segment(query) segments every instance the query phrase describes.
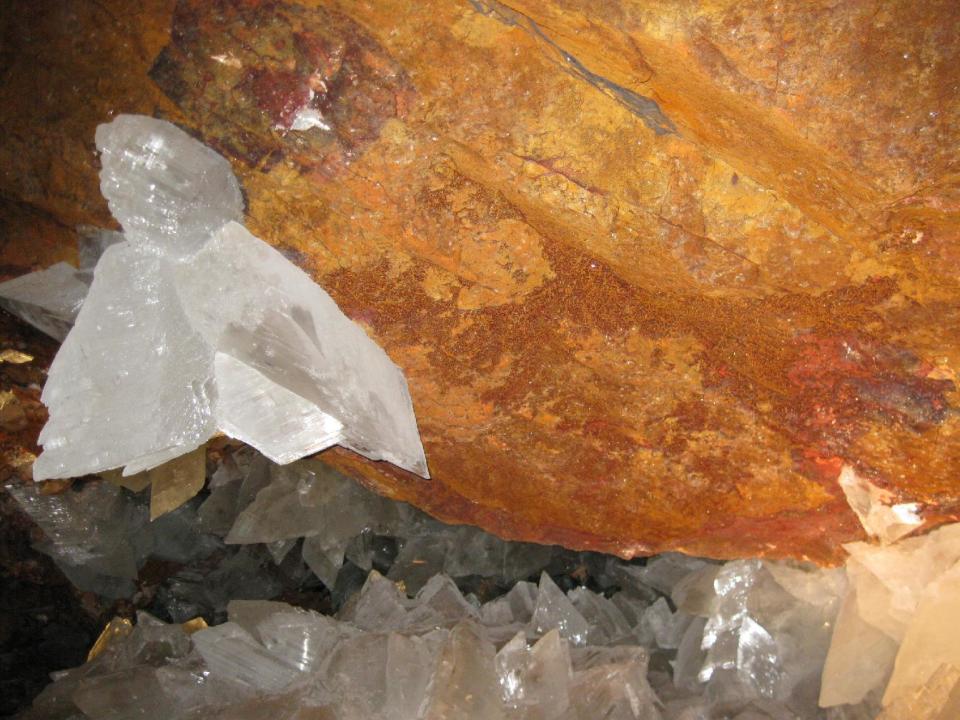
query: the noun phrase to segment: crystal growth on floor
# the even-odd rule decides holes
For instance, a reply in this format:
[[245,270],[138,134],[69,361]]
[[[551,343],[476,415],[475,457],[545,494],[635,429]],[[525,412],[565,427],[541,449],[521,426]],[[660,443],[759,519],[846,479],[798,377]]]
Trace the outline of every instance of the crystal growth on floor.
[[[638,562],[498,539],[473,527],[444,525],[405,504],[378,496],[316,459],[280,466],[250,449],[231,446],[211,454],[207,487],[198,497],[150,523],[148,491],[136,492],[108,480],[87,481],[60,495],[41,495],[34,486],[11,484],[7,488],[45,533],[40,549],[50,554],[79,588],[115,597],[153,595],[129,635],[116,634],[87,665],[59,674],[25,718],[78,718],[150,717],[159,706],[169,718],[260,717],[269,712],[292,718],[643,718],[677,720],[708,718],[910,718],[947,719],[955,708],[959,641],[950,619],[957,610],[960,535],[955,525],[889,545],[852,543],[848,567],[831,569],[751,558],[723,563],[670,553]],[[160,587],[146,588],[137,570],[159,558],[180,566]],[[191,634],[181,625],[199,615],[212,625]],[[277,601],[282,597],[307,605],[320,596],[319,612]]]

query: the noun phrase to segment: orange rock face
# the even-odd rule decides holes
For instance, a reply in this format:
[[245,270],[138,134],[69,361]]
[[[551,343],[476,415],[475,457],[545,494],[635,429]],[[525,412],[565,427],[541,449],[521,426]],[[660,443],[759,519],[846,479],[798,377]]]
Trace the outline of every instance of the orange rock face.
[[383,346],[408,377],[433,479],[429,483],[337,450],[326,457],[386,494],[412,502],[445,520],[478,524],[503,536],[634,555],[673,549],[720,557],[755,554],[836,560],[840,544],[863,534],[836,481],[844,464],[904,502],[920,502],[929,525],[960,517],[960,420],[955,370],[960,364],[960,7],[954,2],[804,3],[775,10],[767,2],[631,2],[359,1],[151,0],[142,4],[107,0],[64,4],[14,2],[4,16],[0,213],[3,272],[9,276],[70,256],[74,224],[110,222],[97,186],[93,128],[119,111],[151,114],[177,122],[231,159],[247,194],[249,228],[296,259]]

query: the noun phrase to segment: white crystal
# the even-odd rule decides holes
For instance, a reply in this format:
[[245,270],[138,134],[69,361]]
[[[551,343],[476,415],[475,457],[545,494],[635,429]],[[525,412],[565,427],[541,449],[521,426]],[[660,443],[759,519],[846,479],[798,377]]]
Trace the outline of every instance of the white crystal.
[[331,128],[318,110],[311,108],[301,108],[296,114],[291,125],[290,129],[296,131],[303,131],[315,128],[319,128],[330,132]]
[[[252,372],[241,374],[224,367],[226,385],[218,385],[221,395],[256,404],[244,411],[231,404],[231,417],[244,412],[251,444],[276,462],[285,462],[339,443],[375,460],[385,460],[424,476],[428,473],[407,387],[403,374],[361,328],[347,318],[325,291],[275,249],[250,234],[239,223],[229,223],[218,230],[190,261],[177,266],[179,292],[192,322],[216,350],[247,366]],[[289,409],[298,421],[311,424],[310,431],[301,430],[285,440],[283,429],[273,427]]]
[[172,256],[184,256],[198,250],[212,233],[231,220],[242,221],[244,204],[240,188],[228,161],[169,122],[144,116],[119,115],[112,122],[98,125],[95,138],[102,165],[100,187],[113,215],[121,224],[129,241],[150,246],[161,253]]
[[52,367],[43,397],[51,417],[40,438],[45,449],[33,469],[36,480],[74,476],[122,467],[126,475],[150,468],[197,447],[218,431],[245,441],[278,463],[287,463],[339,443],[373,460],[385,460],[428,478],[428,472],[405,379],[383,350],[339,310],[330,296],[284,256],[234,222],[242,218],[242,195],[228,162],[168,122],[136,116],[121,116],[96,131],[103,164],[100,184],[114,214],[124,227],[126,243],[112,236],[97,242],[108,246],[96,268],[89,296]]
[[60,262],[44,270],[31,273],[0,283],[0,306],[58,341],[65,338],[81,307],[88,291],[88,284],[83,276],[77,269],[66,263]]
[[246,364],[226,354],[219,352],[215,356],[215,373],[219,396],[217,407],[218,424],[224,433],[257,448],[273,461],[282,464],[289,463],[305,455],[314,453],[338,443],[342,437],[343,425],[335,418],[320,411],[316,405],[268,379]]
[[74,325],[53,362],[41,397],[51,414],[38,439],[45,449],[34,464],[35,480],[95,473],[122,466],[128,475],[153,467],[198,447],[216,432],[212,411],[215,395],[212,348],[190,326],[176,293],[170,265],[149,249],[124,242],[107,249],[98,265],[92,286]]

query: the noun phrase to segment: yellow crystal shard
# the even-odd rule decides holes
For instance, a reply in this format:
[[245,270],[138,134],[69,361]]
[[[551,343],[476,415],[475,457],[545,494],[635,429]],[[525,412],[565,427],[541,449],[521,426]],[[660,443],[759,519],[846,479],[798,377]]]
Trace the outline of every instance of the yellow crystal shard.
[[89,651],[87,658],[88,663],[102,653],[107,647],[115,641],[126,637],[133,631],[133,624],[129,619],[118,617],[114,617],[105,627]]
[[195,496],[204,486],[206,463],[205,445],[146,472],[152,485],[150,516],[152,520],[175,509]]
[[2,391],[0,394],[0,429],[11,432],[15,432],[24,429],[27,424],[27,418],[24,410],[19,400],[13,392],[9,391]]
[[33,360],[33,356],[14,349],[8,348],[0,351],[0,363],[23,364]]
[[143,472],[128,476],[123,476],[121,469],[115,469],[99,473],[99,477],[121,487],[131,490],[133,492],[140,492],[147,488],[150,484],[150,478],[147,472]]
[[822,707],[861,703],[873,688],[882,687],[890,675],[898,648],[897,642],[883,631],[873,626],[862,617],[858,608],[856,588],[852,588],[844,600],[835,627],[823,671],[819,702]]
[[201,630],[207,629],[208,625],[204,619],[198,616],[181,624],[182,629],[189,635]]
[[960,562],[927,587],[907,630],[897,656],[893,674],[886,688],[883,699],[884,706],[889,707],[928,686],[935,674],[945,667],[960,668],[960,629],[954,621],[960,611]]

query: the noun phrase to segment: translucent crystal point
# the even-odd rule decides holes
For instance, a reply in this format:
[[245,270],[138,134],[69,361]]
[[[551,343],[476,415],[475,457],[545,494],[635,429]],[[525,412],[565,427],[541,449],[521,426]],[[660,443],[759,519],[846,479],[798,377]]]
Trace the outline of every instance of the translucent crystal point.
[[593,647],[572,649],[571,656],[575,675],[571,695],[576,718],[608,718],[612,720],[659,720],[660,716],[655,706],[657,699],[647,680],[648,653],[641,647],[617,646],[598,648]]
[[334,646],[344,638],[359,634],[355,629],[343,623],[339,623],[331,618],[310,612],[293,610],[285,612],[276,612],[263,619],[257,626],[257,633],[266,648],[284,662],[302,671],[311,671],[316,669]]
[[541,635],[552,629],[557,629],[562,636],[577,645],[585,645],[588,639],[589,627],[587,622],[567,596],[560,589],[547,573],[543,572],[540,580],[537,601],[530,624],[531,628],[536,634]]
[[297,668],[267,650],[239,625],[229,622],[195,633],[192,637],[194,643],[209,669],[214,675],[251,688],[257,691],[275,692],[283,689],[295,679],[298,672]]
[[423,716],[424,720],[449,720],[453,718],[470,718],[474,720],[499,720],[505,717],[498,689],[499,684],[494,665],[495,649],[471,623],[461,623],[452,630],[441,652],[437,668],[430,686]]
[[870,691],[883,686],[891,673],[897,650],[897,643],[883,632],[865,622],[860,616],[857,606],[856,590],[852,590],[845,599],[839,614],[823,669],[819,703],[823,707],[861,703]]
[[272,461],[283,464],[324,449],[338,443],[342,438],[343,425],[335,418],[322,412],[317,406],[278,384],[273,382],[246,364],[227,354],[218,352],[215,357],[216,384],[221,391],[217,409],[218,422],[224,433],[259,449]]
[[626,618],[617,605],[601,595],[595,593],[584,587],[578,587],[568,592],[568,597],[576,609],[589,625],[588,638],[591,644],[606,644],[627,638],[631,633],[631,628]]
[[551,630],[532,647],[528,648],[525,636],[520,632],[497,653],[495,662],[502,700],[509,717],[536,718],[562,718],[569,707],[572,675],[569,648],[566,640],[562,639],[557,630]]
[[[134,549],[125,537],[133,527],[146,521],[145,512],[129,500],[129,496],[119,488],[107,482],[94,482],[83,485],[75,491],[54,495],[41,495],[36,486],[11,484],[5,487],[43,531],[45,535],[42,548],[56,560],[67,572],[69,567],[84,571],[87,576],[100,575],[126,579],[137,578],[137,560]],[[96,586],[83,584],[83,589],[91,589]]]

